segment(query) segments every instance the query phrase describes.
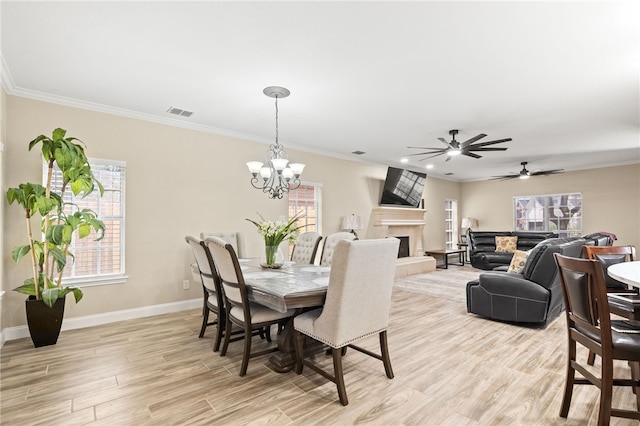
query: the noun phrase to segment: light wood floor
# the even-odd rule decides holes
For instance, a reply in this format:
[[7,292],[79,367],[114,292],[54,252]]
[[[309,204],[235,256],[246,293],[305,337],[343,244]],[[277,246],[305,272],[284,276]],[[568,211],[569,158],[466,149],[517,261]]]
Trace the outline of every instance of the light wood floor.
[[[56,346],[35,349],[28,338],[7,342],[1,350],[1,394],[0,417],[2,425],[61,425],[278,424],[468,425],[595,424],[599,391],[592,387],[577,387],[567,421],[558,417],[564,380],[566,341],[563,315],[545,330],[520,327],[485,320],[467,313],[464,303],[394,289],[389,338],[395,379],[387,380],[381,362],[350,350],[345,359],[345,374],[350,405],[340,406],[334,385],[308,369],[300,376],[293,373],[277,374],[267,367],[268,356],[251,359],[246,377],[238,377],[242,346],[240,342],[233,343],[226,358],[212,352],[214,329],[210,327],[204,339],[198,339],[200,312],[195,310],[83,329],[63,332]],[[614,390],[614,405],[633,408],[634,399],[628,389]],[[626,376],[629,367],[619,363],[615,373]],[[624,425],[638,422],[612,418],[612,424]],[[373,338],[363,345],[377,350],[377,339]],[[319,356],[319,360],[329,368],[331,357]]]

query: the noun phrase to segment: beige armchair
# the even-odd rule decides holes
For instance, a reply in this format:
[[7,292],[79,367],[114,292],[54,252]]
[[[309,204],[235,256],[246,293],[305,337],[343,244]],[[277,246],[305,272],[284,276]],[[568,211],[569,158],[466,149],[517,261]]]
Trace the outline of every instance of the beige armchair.
[[308,232],[299,235],[293,249],[291,260],[298,263],[307,263],[312,264],[314,263],[321,238],[320,234],[316,232]]
[[325,237],[324,242],[320,263],[321,266],[331,266],[335,248],[337,243],[342,240],[352,241],[357,238],[354,233],[348,232],[338,232],[329,235]]
[[[396,260],[400,241],[395,238],[381,239],[349,241],[339,240],[336,245],[325,304],[320,308],[300,314],[294,318],[294,335],[297,362],[295,371],[302,374],[303,366],[307,366],[336,384],[340,401],[345,406],[348,402],[342,368],[342,358],[347,346],[382,361],[388,378],[394,378],[388,349],[387,332]],[[334,372],[332,376],[304,358],[304,335],[331,347],[333,358]],[[354,345],[356,341],[375,334],[379,334],[380,355]]]

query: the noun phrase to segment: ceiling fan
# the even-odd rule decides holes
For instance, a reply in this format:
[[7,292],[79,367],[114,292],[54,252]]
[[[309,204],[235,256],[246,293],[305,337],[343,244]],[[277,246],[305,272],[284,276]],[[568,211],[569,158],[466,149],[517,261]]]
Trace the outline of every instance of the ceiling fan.
[[544,176],[554,174],[563,173],[564,169],[544,170],[540,170],[533,172],[531,172],[526,168],[527,162],[520,162],[523,167],[521,171],[517,174],[504,175],[500,176],[493,176],[493,179],[505,180],[517,178],[523,179],[527,179],[532,176]]
[[479,134],[463,142],[456,141],[455,137],[458,133],[458,130],[450,130],[448,134],[452,135],[452,139],[449,143],[443,138],[438,138],[446,147],[439,148],[429,147],[409,147],[407,148],[426,150],[428,151],[408,155],[413,156],[427,156],[418,161],[421,161],[441,155],[447,154],[447,159],[444,161],[449,161],[452,156],[463,155],[478,159],[482,157],[474,152],[499,151],[506,151],[507,147],[488,147],[488,146],[513,140],[509,138],[485,142],[475,143],[479,140],[487,136],[486,134]]

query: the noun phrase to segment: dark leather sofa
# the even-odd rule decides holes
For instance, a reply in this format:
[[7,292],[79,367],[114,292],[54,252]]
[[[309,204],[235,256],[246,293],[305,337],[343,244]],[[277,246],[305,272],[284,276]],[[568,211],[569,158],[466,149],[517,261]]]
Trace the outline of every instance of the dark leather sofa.
[[467,239],[469,246],[469,257],[471,265],[476,268],[486,270],[491,270],[500,266],[509,265],[514,253],[496,252],[495,236],[518,236],[517,249],[527,251],[533,248],[539,243],[545,239],[558,237],[558,233],[550,232],[504,231],[473,231],[469,230],[467,233]]
[[553,254],[557,253],[572,257],[581,257],[583,245],[593,245],[594,241],[577,237],[572,238],[553,238],[542,241],[532,249],[521,274],[509,272],[497,271],[484,272],[480,274],[479,279],[467,283],[467,311],[491,319],[509,322],[534,323],[546,325],[560,314],[564,308],[562,289]]

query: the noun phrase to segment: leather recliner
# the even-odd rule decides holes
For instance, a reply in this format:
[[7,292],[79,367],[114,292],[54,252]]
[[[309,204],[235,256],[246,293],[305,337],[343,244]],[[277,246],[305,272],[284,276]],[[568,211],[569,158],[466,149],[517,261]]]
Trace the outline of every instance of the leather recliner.
[[491,271],[481,273],[478,280],[471,281],[467,285],[467,311],[490,319],[509,322],[547,324],[558,316],[564,309],[562,289],[557,267],[553,254],[559,253],[565,256],[576,257],[581,257],[582,247],[586,244],[591,246],[594,242],[581,238],[552,238],[542,241],[533,248],[530,253],[522,273]]

